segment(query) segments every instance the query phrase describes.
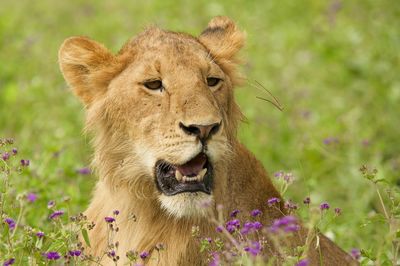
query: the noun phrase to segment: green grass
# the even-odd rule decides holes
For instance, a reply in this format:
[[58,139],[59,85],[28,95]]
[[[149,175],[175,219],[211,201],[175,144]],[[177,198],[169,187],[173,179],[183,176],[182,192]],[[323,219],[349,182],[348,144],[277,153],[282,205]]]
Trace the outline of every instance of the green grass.
[[[46,204],[48,200],[70,197],[71,212],[83,211],[88,202],[95,178],[75,174],[75,169],[89,164],[91,151],[88,138],[82,135],[84,113],[82,107],[67,88],[58,68],[57,51],[63,40],[71,35],[86,35],[117,51],[127,39],[141,31],[146,25],[155,24],[167,29],[199,34],[213,16],[221,14],[231,16],[248,35],[247,45],[242,54],[246,61],[243,70],[250,80],[257,80],[275,95],[285,107],[283,113],[255,96],[268,97],[266,93],[247,84],[237,90],[237,99],[247,119],[240,128],[240,138],[256,155],[271,173],[280,170],[292,171],[297,178],[285,196],[299,202],[309,194],[314,202],[328,201],[332,207],[342,207],[343,215],[327,228],[335,237],[335,241],[346,250],[355,247],[377,250],[386,228],[378,224],[363,225],[366,217],[381,212],[374,188],[361,175],[358,170],[363,163],[379,169],[379,176],[387,179],[395,187],[400,179],[400,74],[400,3],[388,0],[344,1],[218,1],[100,1],[18,1],[4,0],[0,9],[0,137],[13,137],[21,153],[32,162],[31,172],[20,180],[14,180],[14,194],[32,190],[39,195],[37,209],[27,213],[24,222],[36,226],[44,226],[47,215]],[[337,138],[338,144],[326,145],[323,140],[329,137]]]

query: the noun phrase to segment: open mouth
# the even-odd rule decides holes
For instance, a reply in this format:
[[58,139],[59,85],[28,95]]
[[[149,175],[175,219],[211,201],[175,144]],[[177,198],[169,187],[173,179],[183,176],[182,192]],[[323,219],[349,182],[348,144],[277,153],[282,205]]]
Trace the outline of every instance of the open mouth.
[[158,187],[164,195],[170,196],[186,192],[203,192],[207,194],[211,194],[212,184],[212,167],[205,153],[200,153],[189,161],[182,165],[174,165],[162,160],[157,161],[155,168],[156,182]]

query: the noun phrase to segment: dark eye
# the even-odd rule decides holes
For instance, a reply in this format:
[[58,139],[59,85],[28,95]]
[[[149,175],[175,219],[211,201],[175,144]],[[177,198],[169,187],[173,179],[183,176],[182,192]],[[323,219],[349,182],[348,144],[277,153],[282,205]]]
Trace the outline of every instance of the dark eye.
[[161,90],[163,89],[163,85],[161,80],[155,80],[151,81],[147,81],[142,84],[147,88],[151,90]]
[[207,84],[209,87],[213,87],[217,85],[218,85],[221,80],[221,79],[213,77],[209,77],[208,79],[207,77]]

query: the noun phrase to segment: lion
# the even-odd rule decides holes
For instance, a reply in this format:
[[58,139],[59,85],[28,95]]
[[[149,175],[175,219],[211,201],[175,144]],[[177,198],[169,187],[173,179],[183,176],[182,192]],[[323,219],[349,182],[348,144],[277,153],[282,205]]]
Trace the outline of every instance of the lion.
[[[281,197],[273,185],[262,165],[239,141],[236,132],[243,115],[234,99],[234,88],[243,80],[237,69],[239,62],[237,54],[244,45],[245,35],[230,18],[220,16],[212,19],[205,30],[197,38],[188,34],[163,30],[153,25],[126,43],[116,55],[102,45],[86,37],[72,37],[65,40],[59,51],[59,63],[63,76],[75,94],[84,104],[87,116],[86,130],[93,133],[94,156],[92,165],[99,177],[91,202],[85,214],[96,226],[89,232],[90,244],[85,251],[95,256],[102,256],[102,264],[112,264],[111,259],[103,255],[109,245],[108,224],[103,220],[118,209],[118,232],[114,235],[113,243],[118,243],[119,262],[127,262],[125,255],[129,250],[152,251],[159,242],[166,246],[164,251],[145,260],[147,265],[207,265],[206,257],[199,254],[199,246],[190,233],[195,224],[202,235],[215,236],[215,225],[209,219],[210,210],[215,213],[218,205],[222,203],[225,217],[235,208],[247,212],[257,208],[263,212],[262,221],[266,225],[285,214],[284,208],[268,208],[266,200],[273,197]],[[312,244],[308,256],[312,265],[351,265],[356,264],[351,257],[322,234]],[[305,243],[305,233],[299,233],[294,242]],[[208,207],[198,207],[208,201]]]

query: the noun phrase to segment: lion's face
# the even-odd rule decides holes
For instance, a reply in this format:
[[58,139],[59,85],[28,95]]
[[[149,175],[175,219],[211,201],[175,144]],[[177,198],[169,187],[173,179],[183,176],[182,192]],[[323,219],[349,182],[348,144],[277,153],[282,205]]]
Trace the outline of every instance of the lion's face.
[[[154,194],[167,211],[177,216],[195,215],[201,213],[198,204],[203,200],[212,199],[214,187],[218,184],[217,172],[229,158],[230,144],[236,128],[238,110],[233,98],[232,55],[220,56],[223,46],[222,42],[215,52],[207,45],[207,41],[219,36],[219,43],[224,35],[236,33],[236,27],[227,18],[215,18],[199,39],[188,35],[163,31],[157,28],[149,29],[125,45],[117,56],[113,56],[103,47],[85,38],[68,39],[60,51],[60,61],[64,76],[87,106],[90,125],[95,126],[99,138],[98,145],[105,146],[96,151],[99,167],[113,152],[110,147],[119,150],[115,155],[124,171],[118,171],[123,177],[113,176],[129,183],[139,182],[132,179],[146,179],[142,183],[154,188]],[[108,164],[107,171],[117,168],[118,162],[115,166]]]

